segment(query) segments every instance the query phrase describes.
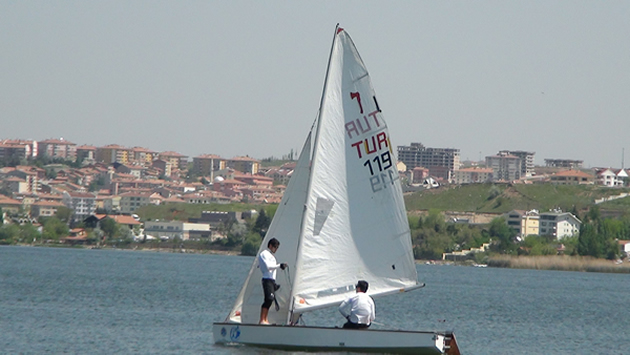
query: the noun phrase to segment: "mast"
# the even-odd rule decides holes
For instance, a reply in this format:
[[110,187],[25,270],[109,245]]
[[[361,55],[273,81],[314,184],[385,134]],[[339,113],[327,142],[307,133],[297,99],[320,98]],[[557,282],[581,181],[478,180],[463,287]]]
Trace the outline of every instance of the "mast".
[[[316,156],[318,149],[319,134],[321,123],[321,112],[327,88],[332,57],[338,32],[342,30],[337,22],[335,29],[328,60],[322,92],[316,120],[315,135],[312,145],[313,146],[313,150],[311,154],[311,161],[313,161],[312,157]],[[302,236],[304,233],[304,224],[306,216],[306,205],[305,203],[302,213],[302,217],[300,229],[300,234],[297,245],[297,252],[296,250],[297,259],[301,258],[301,253]],[[293,314],[295,302],[295,295],[292,294],[289,309],[287,323],[290,324],[292,323]],[[312,180],[312,174],[309,175],[307,190],[308,191],[307,196],[310,195]],[[310,169],[312,172],[312,165]]]

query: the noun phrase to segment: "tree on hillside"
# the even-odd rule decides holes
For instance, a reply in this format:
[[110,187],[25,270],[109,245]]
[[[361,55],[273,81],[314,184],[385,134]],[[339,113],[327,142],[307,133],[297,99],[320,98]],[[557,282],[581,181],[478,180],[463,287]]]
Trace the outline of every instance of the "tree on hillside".
[[516,250],[516,246],[513,241],[516,233],[513,229],[508,226],[504,218],[500,217],[501,218],[496,218],[491,221],[488,231],[489,237],[498,243],[493,245],[493,249],[498,252],[503,253],[511,253]]
[[253,231],[257,233],[264,238],[265,235],[271,222],[271,220],[267,215],[265,211],[262,207],[259,211],[258,216],[254,225],[253,230]]
[[12,224],[9,224],[5,225],[1,225],[0,228],[0,244],[8,244],[12,243],[14,239],[16,239],[19,235],[20,229],[18,225]]
[[20,240],[21,242],[30,243],[34,241],[40,237],[40,233],[36,227],[31,224],[26,224],[20,227]]
[[56,217],[50,217],[45,220],[43,227],[42,237],[45,239],[57,240],[63,237],[68,236],[69,232],[68,225],[60,220]]
[[119,231],[119,227],[115,220],[111,218],[107,217],[100,221],[100,228],[106,235],[109,239],[113,238],[117,235]]
[[73,210],[64,206],[59,206],[55,214],[55,218],[56,217],[63,222],[67,223],[71,221],[71,218],[73,214]]
[[258,252],[262,240],[261,236],[257,233],[252,231],[245,236],[245,240],[241,248],[241,255],[255,256]]

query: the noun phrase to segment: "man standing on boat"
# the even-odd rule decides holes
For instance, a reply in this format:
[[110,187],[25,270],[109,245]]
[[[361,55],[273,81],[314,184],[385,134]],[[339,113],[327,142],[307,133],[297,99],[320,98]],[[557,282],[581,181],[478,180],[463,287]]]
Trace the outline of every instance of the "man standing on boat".
[[339,311],[348,321],[342,326],[345,328],[355,329],[368,328],[371,324],[371,323],[375,318],[375,307],[373,299],[366,292],[369,286],[367,281],[360,280],[355,287],[356,289],[356,294],[343,301],[339,307]]
[[275,299],[274,293],[280,286],[276,285],[275,281],[276,277],[276,270],[279,268],[283,270],[287,267],[286,263],[278,264],[274,255],[278,249],[280,244],[276,238],[270,238],[267,248],[258,254],[258,265],[262,272],[262,285],[264,293],[264,301],[261,307],[261,310],[259,324],[269,324],[268,317],[268,313],[271,306]]

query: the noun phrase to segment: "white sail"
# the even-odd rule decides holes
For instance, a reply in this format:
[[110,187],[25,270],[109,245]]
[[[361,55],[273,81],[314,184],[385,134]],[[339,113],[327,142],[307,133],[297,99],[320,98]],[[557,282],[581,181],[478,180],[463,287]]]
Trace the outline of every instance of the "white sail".
[[254,262],[236,303],[225,323],[213,323],[214,342],[225,344],[246,344],[272,349],[304,351],[439,354],[460,355],[453,332],[372,329],[368,331],[332,327],[295,326],[301,314],[308,311],[338,304],[355,291],[354,285],[360,278],[369,282],[368,294],[375,296],[409,290],[424,286],[418,283],[405,207],[389,134],[374,93],[368,73],[351,39],[343,29],[337,28],[332,46],[311,153],[311,133],[306,142],[284,196],[261,247],[265,248],[270,237],[278,238],[281,244],[276,254],[277,262],[287,262],[291,268],[277,273],[277,280],[282,286],[276,296],[279,302],[279,312],[271,307],[268,318],[273,325],[249,324],[257,322],[262,301],[261,273]]
[[[295,271],[297,249],[304,207],[306,200],[307,187],[309,176],[311,148],[311,134],[309,133],[293,173],[290,179],[280,204],[275,214],[272,222],[260,247],[259,252],[266,248],[270,238],[277,238],[280,242],[280,247],[275,255],[278,262],[285,262],[289,264],[289,268],[283,271],[278,270],[276,280],[282,287],[275,293],[280,309],[276,311],[274,303],[267,318],[271,323],[282,324],[286,322],[289,309],[289,302],[291,286],[290,282]],[[264,297],[261,284],[262,274],[255,259],[251,267],[247,278],[237,298],[234,306],[228,317],[228,321],[240,323],[255,324],[259,321],[260,310]]]
[[294,277],[292,306],[295,313],[337,304],[354,292],[354,286],[360,278],[370,283],[368,294],[379,295],[412,288],[418,285],[409,229],[398,173],[387,126],[380,111],[369,75],[351,39],[343,29],[339,28],[334,39],[315,138],[310,181],[303,226]]

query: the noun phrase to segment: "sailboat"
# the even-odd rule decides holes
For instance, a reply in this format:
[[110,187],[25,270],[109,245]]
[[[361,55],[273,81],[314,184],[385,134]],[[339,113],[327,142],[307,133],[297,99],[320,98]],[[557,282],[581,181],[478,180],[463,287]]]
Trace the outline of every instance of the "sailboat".
[[282,286],[275,293],[277,306],[270,309],[268,318],[272,325],[258,325],[263,293],[261,282],[262,275],[255,260],[232,309],[224,321],[213,324],[214,342],[220,344],[241,344],[273,349],[301,351],[326,351],[437,354],[459,354],[454,334],[449,331],[420,331],[372,329],[362,330],[304,325],[303,315],[311,311],[336,306],[355,292],[356,280],[368,280],[369,286],[368,295],[376,297],[414,290],[425,286],[418,280],[401,186],[389,133],[365,66],[350,36],[337,25],[330,54],[318,115],[307,137],[282,199],[261,246],[261,250],[267,247],[269,239],[276,238],[282,243],[275,255],[278,261],[290,265],[285,271],[278,270],[277,282]]

